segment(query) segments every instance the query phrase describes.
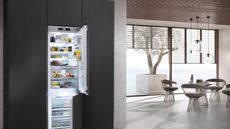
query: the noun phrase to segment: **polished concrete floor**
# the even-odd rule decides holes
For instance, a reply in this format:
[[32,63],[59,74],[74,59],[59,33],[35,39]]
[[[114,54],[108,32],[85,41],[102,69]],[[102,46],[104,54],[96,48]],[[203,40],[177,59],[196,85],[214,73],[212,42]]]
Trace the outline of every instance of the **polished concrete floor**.
[[181,95],[175,95],[176,101],[174,104],[166,104],[162,102],[164,96],[158,96],[136,97],[131,97],[127,98],[127,129],[230,129],[230,107],[228,110],[225,106],[225,96],[222,96],[222,103],[212,103],[207,106],[202,106],[202,112],[187,112],[188,99],[182,93]]

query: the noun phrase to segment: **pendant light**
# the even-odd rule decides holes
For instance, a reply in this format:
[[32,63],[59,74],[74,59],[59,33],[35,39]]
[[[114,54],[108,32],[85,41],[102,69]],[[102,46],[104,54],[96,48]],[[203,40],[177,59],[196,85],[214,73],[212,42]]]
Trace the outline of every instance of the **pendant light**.
[[208,30],[207,35],[207,39],[208,37],[207,41],[208,51],[204,59],[204,63],[206,63],[210,64],[214,63],[214,57],[210,52],[210,37],[209,39],[210,35],[210,16],[207,16],[208,25],[208,29],[207,32]]
[[199,31],[200,31],[198,27],[198,23],[199,17],[197,15],[196,19],[197,25],[197,29],[196,27],[197,31],[197,40],[195,40],[196,44],[197,42],[198,48],[199,53],[203,53],[201,52],[202,48],[201,43],[202,42],[200,38],[199,37]]
[[197,44],[201,42],[201,40],[199,38],[199,33],[198,35],[199,31],[198,24],[199,17],[197,15],[196,19],[197,25],[197,40],[195,40]]
[[210,30],[209,26],[210,20],[210,16],[207,16],[208,22],[208,42],[207,40],[208,46],[208,50],[207,57],[211,56],[210,55],[209,48],[209,28]]
[[[192,37],[192,23],[193,19],[191,17],[190,20],[190,41],[192,45],[192,40],[193,42]],[[190,53],[192,53],[193,52],[191,48]]]

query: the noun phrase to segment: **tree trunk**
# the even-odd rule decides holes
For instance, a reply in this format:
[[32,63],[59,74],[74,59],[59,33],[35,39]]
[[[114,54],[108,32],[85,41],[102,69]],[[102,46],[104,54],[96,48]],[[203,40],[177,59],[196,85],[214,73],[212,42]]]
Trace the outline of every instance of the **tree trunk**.
[[152,74],[154,74],[154,72],[152,68],[153,66],[152,60],[151,53],[149,49],[146,49],[146,53],[148,62],[149,73]]
[[154,70],[152,70],[154,75],[155,74],[157,73],[157,68],[159,65],[164,55],[163,53],[160,53],[157,61],[152,69]]
[[[153,74],[156,74],[157,72],[157,68],[159,65],[164,56],[165,55],[169,53],[169,51],[165,51],[167,52],[160,52],[157,62],[154,64],[153,68],[152,72],[153,70]],[[176,49],[175,48],[175,50],[176,50]]]

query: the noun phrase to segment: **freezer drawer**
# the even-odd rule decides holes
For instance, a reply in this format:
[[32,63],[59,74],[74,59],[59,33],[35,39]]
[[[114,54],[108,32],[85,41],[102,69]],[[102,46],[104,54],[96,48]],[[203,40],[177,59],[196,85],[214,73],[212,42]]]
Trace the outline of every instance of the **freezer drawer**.
[[52,117],[64,117],[72,115],[71,114],[71,110],[69,109],[63,109],[59,110],[52,110]]
[[52,109],[65,108],[70,108],[71,107],[72,99],[70,98],[52,98],[51,102],[52,100]]
[[70,117],[65,117],[67,118],[56,118],[52,119],[52,128],[55,129],[59,129],[62,128],[60,129],[65,128],[70,128],[71,126],[71,121]]

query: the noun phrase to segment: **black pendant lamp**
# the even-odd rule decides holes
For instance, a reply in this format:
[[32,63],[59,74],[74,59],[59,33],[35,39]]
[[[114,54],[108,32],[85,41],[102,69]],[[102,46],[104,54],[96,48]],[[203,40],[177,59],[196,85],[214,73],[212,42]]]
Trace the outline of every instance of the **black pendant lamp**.
[[207,55],[208,59],[210,55],[209,48],[209,28],[210,30],[209,26],[210,20],[210,16],[207,16],[208,22],[208,51]]
[[[190,41],[192,45],[192,40],[193,42],[192,37],[192,24],[193,20],[194,19],[190,18]],[[191,48],[190,53],[192,53],[193,52]]]
[[197,44],[202,42],[201,41],[199,38],[199,32],[198,23],[199,17],[197,15],[196,19],[197,25],[197,40],[195,40]]
[[207,16],[207,21],[208,25],[207,32],[208,30],[207,35],[207,41],[208,51],[206,55],[205,53],[204,59],[204,63],[210,64],[214,63],[214,57],[210,52],[210,37],[209,39],[210,35],[210,16]]

